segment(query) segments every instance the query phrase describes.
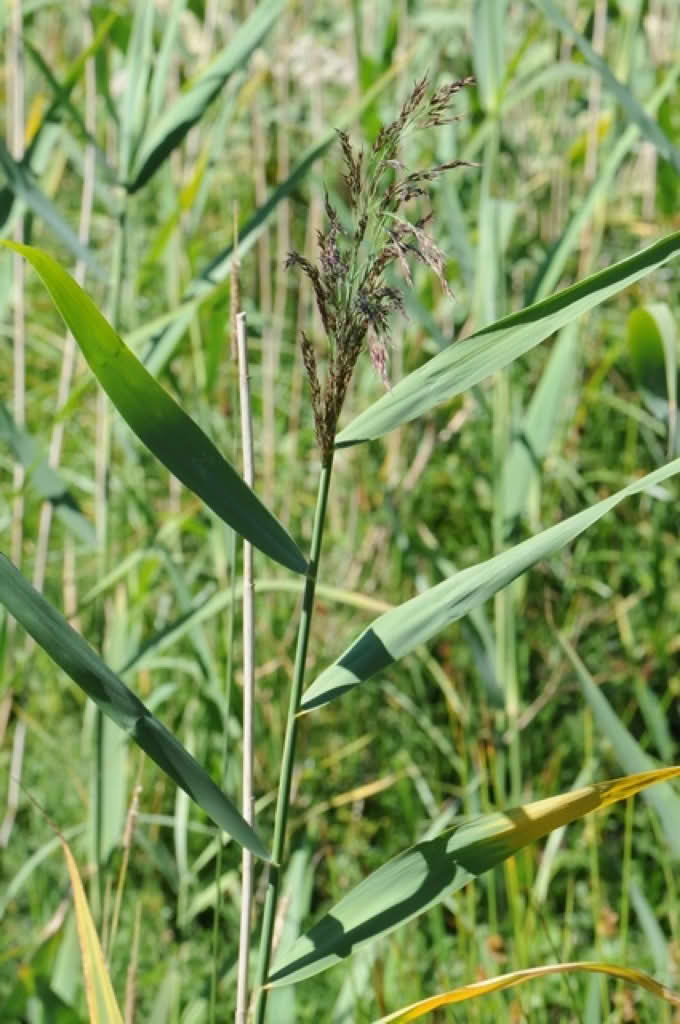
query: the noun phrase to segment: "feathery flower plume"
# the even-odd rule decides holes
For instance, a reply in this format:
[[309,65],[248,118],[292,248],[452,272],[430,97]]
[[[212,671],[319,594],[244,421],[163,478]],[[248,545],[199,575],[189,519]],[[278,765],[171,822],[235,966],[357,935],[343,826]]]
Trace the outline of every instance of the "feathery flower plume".
[[475,82],[470,75],[429,93],[427,76],[415,83],[396,120],[382,127],[368,153],[355,150],[346,131],[337,131],[343,157],[345,186],[352,219],[352,228],[344,228],[326,193],[325,204],[327,227],[318,233],[319,266],[293,250],[288,256],[285,267],[297,267],[310,279],[329,347],[326,378],[322,388],[313,342],[302,332],[301,344],[304,367],[310,384],[316,435],[324,463],[332,452],[339,417],[359,354],[365,347],[379,377],[389,389],[388,363],[389,323],[392,313],[406,314],[401,291],[385,282],[384,273],[395,262],[408,285],[413,284],[408,259],[412,258],[432,268],[446,293],[450,293],[444,273],[445,255],[425,229],[432,217],[430,213],[412,222],[399,211],[411,200],[428,197],[426,185],[448,171],[471,164],[457,160],[410,173],[398,157],[399,144],[410,131],[451,123],[459,118],[450,111],[451,100],[463,88]]

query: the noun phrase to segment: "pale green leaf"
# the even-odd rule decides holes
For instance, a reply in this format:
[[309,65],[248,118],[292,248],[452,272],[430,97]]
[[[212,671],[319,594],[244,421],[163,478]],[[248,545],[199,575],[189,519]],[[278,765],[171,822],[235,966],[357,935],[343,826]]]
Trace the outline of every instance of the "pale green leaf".
[[134,192],[143,186],[173,150],[177,148],[219,93],[232,73],[246,62],[253,51],[260,43],[285,6],[286,0],[262,0],[232,37],[228,44],[199,76],[187,84],[180,95],[150,127],[136,153],[128,187],[129,192]]
[[343,961],[366,943],[390,932],[430,908],[477,876],[499,864],[525,846],[555,829],[620,800],[628,799],[648,785],[680,776],[680,767],[675,766],[594,785],[504,811],[478,816],[448,829],[437,838],[420,843],[387,862],[352,890],[282,957],[269,979],[271,986],[299,982]]
[[[629,773],[653,770],[658,765],[641,747],[614,711],[601,687],[597,686],[585,665],[566,638],[558,634],[558,639],[570,660],[579,680],[584,698],[591,707],[599,731],[611,742],[617,762],[621,769]],[[680,856],[680,799],[668,784],[654,788],[644,794],[645,801],[655,809],[661,821],[668,845],[676,857]]]
[[65,839],[60,836],[61,843],[67,863],[73,895],[81,957],[85,992],[89,1014],[90,1024],[123,1024],[123,1019],[117,1004],[106,962],[92,917],[85,892],[75,860]]
[[677,256],[680,251],[680,232],[676,232],[634,255],[560,292],[517,313],[511,314],[452,345],[396,384],[392,390],[363,412],[338,435],[336,443],[340,447],[379,437],[391,430],[422,415],[434,406],[467,390],[527,352],[580,315],[598,305]]
[[627,87],[614,76],[607,63],[581,34],[577,32],[553,0],[533,0],[534,4],[563,32],[575,43],[590,66],[599,74],[605,87],[612,93],[630,121],[636,125],[645,138],[649,140],[663,158],[667,160],[680,172],[680,151],[668,138],[654,119],[650,117]]
[[321,674],[303,696],[301,707],[304,712],[319,706],[350,690],[430,639],[447,626],[484,602],[528,569],[561,549],[627,497],[649,489],[680,472],[680,457],[636,481],[611,496],[484,562],[461,571],[443,582],[382,615],[371,624],[338,659]]
[[40,498],[51,502],[55,512],[67,528],[85,544],[94,546],[96,539],[94,528],[81,512],[77,502],[67,484],[58,472],[50,466],[46,457],[32,437],[17,426],[4,403],[0,400],[0,441],[8,445],[15,457],[25,468],[28,481]]

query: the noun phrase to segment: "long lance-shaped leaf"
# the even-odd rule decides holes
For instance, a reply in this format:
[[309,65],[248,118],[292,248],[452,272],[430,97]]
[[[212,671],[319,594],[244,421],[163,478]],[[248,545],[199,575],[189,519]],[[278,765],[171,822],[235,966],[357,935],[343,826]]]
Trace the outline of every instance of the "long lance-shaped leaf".
[[271,27],[285,5],[286,0],[263,0],[239,29],[226,47],[197,78],[188,84],[180,96],[151,128],[136,154],[128,190],[133,193],[143,186],[168,156],[183,140],[194,124],[198,122],[208,107],[217,96],[232,73],[246,61]]
[[83,261],[99,276],[104,276],[91,251],[79,239],[77,235],[63,217],[56,206],[40,189],[23,163],[14,160],[1,139],[0,141],[0,165],[6,176],[9,187],[13,193],[24,201],[29,209],[47,225],[76,258]]
[[640,987],[675,1006],[680,1006],[680,997],[646,973],[637,969],[601,962],[583,961],[543,965],[516,971],[503,975],[485,979],[427,998],[381,1018],[373,1024],[404,1024],[419,1019],[438,1008],[456,1004],[527,983],[532,980],[551,975],[582,972],[600,974],[624,981],[630,985]]
[[90,1024],[123,1024],[123,1019],[117,1004],[108,969],[75,859],[65,839],[60,835],[60,840],[66,860],[72,888],[80,949],[85,993],[88,1007]]
[[595,52],[589,42],[579,33],[574,28],[552,0],[533,0],[534,5],[540,9],[557,27],[574,41],[588,63],[600,76],[604,85],[614,96],[625,112],[630,121],[637,125],[641,132],[654,146],[661,155],[673,165],[676,171],[680,172],[680,151],[665,135],[656,121],[649,116],[625,85],[614,76],[605,60]]
[[447,626],[484,602],[529,568],[558,551],[626,498],[651,488],[680,472],[680,457],[636,481],[609,497],[502,553],[482,563],[464,570],[376,619],[341,656],[318,677],[304,695],[301,706],[303,712],[320,706],[353,688],[427,641]]
[[445,831],[437,838],[419,843],[381,866],[340,901],[278,961],[269,979],[271,986],[298,982],[343,961],[364,944],[388,933],[427,910],[480,874],[499,864],[525,846],[558,828],[615,802],[629,798],[646,786],[680,776],[680,767],[675,766],[597,784],[504,811],[481,815]]
[[263,552],[294,571],[305,573],[307,564],[300,550],[282,526],[260,501],[199,427],[157,382],[128,348],[82,289],[50,256],[36,248],[5,241],[5,245],[24,255],[38,272],[63,319],[75,338],[95,375],[115,406],[137,436],[162,463],[229,525]]
[[269,860],[269,855],[261,840],[211,778],[175,737],[145,706],[47,600],[35,590],[7,558],[0,553],[0,601],[45,651],[121,729],[125,731],[217,824],[238,842],[260,857]]
[[634,255],[546,299],[504,318],[449,347],[395,385],[393,389],[362,413],[339,434],[336,443],[340,447],[376,438],[424,413],[436,405],[465,391],[524,354],[577,317],[601,303],[680,254],[680,232],[676,232]]

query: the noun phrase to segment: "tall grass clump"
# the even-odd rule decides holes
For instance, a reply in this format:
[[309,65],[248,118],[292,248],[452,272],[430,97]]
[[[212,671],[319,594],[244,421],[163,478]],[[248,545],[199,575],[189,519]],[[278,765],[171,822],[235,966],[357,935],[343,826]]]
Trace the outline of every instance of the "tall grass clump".
[[[580,511],[460,570],[443,560],[444,578],[433,586],[411,587],[407,601],[379,609],[377,617],[337,657],[328,639],[327,666],[314,680],[306,681],[311,630],[320,587],[320,570],[334,462],[345,449],[383,436],[477,386],[586,313],[668,263],[680,253],[680,233],[669,235],[562,290],[485,326],[442,349],[399,380],[391,380],[390,353],[395,317],[404,317],[416,263],[431,271],[448,294],[447,257],[436,240],[435,220],[428,206],[430,183],[473,162],[454,157],[414,171],[405,164],[404,143],[416,132],[430,131],[456,120],[456,98],[476,80],[470,75],[432,89],[426,76],[416,81],[395,119],[378,130],[372,143],[361,149],[343,129],[337,133],[342,160],[342,204],[324,194],[324,221],[317,238],[317,262],[292,249],[285,262],[311,286],[324,337],[306,325],[298,337],[320,463],[307,555],[207,434],[131,350],[93,302],[54,258],[22,242],[4,243],[34,266],[103,390],[144,446],[224,524],[296,578],[284,582],[301,595],[288,697],[271,841],[263,837],[261,821],[242,813],[209,772],[7,557],[0,557],[0,601],[46,652],[218,827],[262,862],[263,907],[253,923],[260,942],[256,969],[250,972],[249,949],[241,950],[243,976],[250,979],[250,1012],[255,1024],[264,1024],[272,992],[300,983],[344,961],[359,949],[374,951],[386,936],[438,904],[450,911],[452,896],[479,876],[505,861],[511,886],[518,870],[514,855],[539,838],[661,782],[648,796],[669,847],[677,854],[678,799],[667,783],[680,774],[680,767],[658,767],[626,733],[618,733],[626,775],[609,781],[591,782],[539,800],[459,818],[449,804],[440,808],[424,837],[399,820],[390,823],[400,850],[347,892],[303,935],[286,933],[288,903],[305,887],[295,872],[312,844],[313,829],[305,829],[304,842],[287,854],[300,720],[334,701],[359,701],[360,688],[504,590],[525,572],[559,552],[627,498],[640,494],[665,497],[662,485],[680,471],[678,457],[606,496],[583,489],[589,499]],[[521,970],[441,992],[382,1017],[382,1021],[415,1020],[431,1011],[562,971],[607,975],[678,1004],[668,986],[641,971],[599,959],[579,962],[557,957],[558,963],[523,964]],[[359,361],[365,353],[386,393],[340,430],[340,421]],[[155,174],[171,148],[166,136],[138,149],[128,185],[131,193]],[[604,720],[608,710],[575,651],[560,637],[576,669],[584,695]],[[78,889],[79,910],[88,927],[92,969],[104,976],[106,969]],[[438,732],[430,732],[455,760],[459,753]],[[215,977],[222,962],[218,949],[213,953]],[[216,597],[233,604],[235,589]],[[216,1006],[214,984],[212,1018],[225,1018]],[[504,724],[502,700],[494,725]],[[474,936],[474,913],[464,925]],[[199,90],[196,109],[209,102]],[[288,935],[279,948],[277,931]]]

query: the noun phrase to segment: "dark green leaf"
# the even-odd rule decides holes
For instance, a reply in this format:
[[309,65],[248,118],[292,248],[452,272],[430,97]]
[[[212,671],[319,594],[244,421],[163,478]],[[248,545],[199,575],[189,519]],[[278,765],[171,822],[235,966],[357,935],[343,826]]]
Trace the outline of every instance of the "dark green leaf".
[[269,854],[260,839],[214,782],[181,744],[123,683],[86,642],[26,579],[4,555],[0,555],[0,601],[14,617],[49,655],[121,729],[125,731],[217,824],[243,846],[264,859],[269,859]]
[[9,242],[1,243],[23,254],[39,273],[65,323],[71,331],[98,380],[130,427],[156,457],[219,516],[242,536],[263,552],[296,572],[305,573],[308,565],[297,546],[282,526],[259,500],[199,427],[157,382],[122,341],[87,295],[53,259],[39,249]]

